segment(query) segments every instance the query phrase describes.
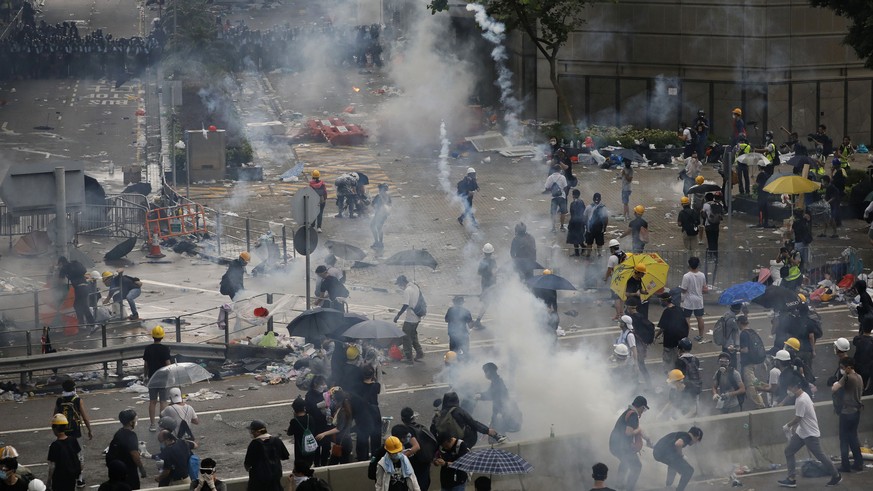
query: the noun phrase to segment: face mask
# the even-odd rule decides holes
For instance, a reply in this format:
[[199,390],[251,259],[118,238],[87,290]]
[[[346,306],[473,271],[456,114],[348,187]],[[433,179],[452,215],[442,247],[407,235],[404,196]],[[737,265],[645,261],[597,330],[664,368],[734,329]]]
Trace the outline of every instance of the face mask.
[[309,479],[309,477],[305,476],[292,476],[293,479],[295,484],[295,487],[298,486],[305,481]]
[[401,455],[398,451],[398,453],[390,455],[391,460],[395,461],[399,461],[400,459],[400,455]]
[[721,365],[718,370],[719,370],[720,373],[724,373],[726,372],[727,366]]
[[841,368],[839,371],[841,375],[845,375],[845,373],[846,373],[844,369]]
[[0,471],[0,480],[6,480],[7,478],[7,473],[4,471]]

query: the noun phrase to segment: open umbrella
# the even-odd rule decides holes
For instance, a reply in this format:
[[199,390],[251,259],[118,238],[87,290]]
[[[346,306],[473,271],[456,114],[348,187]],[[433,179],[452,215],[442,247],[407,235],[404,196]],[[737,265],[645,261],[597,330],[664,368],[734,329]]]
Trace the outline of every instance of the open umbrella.
[[195,363],[186,362],[184,363],[175,363],[158,369],[149,379],[148,388],[165,388],[186,386],[198,382],[211,379],[213,375],[201,366]]
[[733,285],[728,288],[719,296],[718,303],[721,305],[729,305],[737,303],[749,302],[765,293],[766,288],[763,284],[756,282],[745,282],[739,284]]
[[137,241],[137,237],[130,237],[114,247],[104,255],[104,260],[108,261],[121,259],[133,250]]
[[43,231],[33,231],[20,237],[16,242],[13,247],[15,253],[26,256],[33,256],[42,254],[48,252],[51,246],[51,240],[47,232]]
[[385,264],[392,265],[417,266],[426,266],[436,270],[438,264],[434,257],[427,251],[422,249],[413,249],[401,251],[393,255],[385,261]]
[[367,320],[355,324],[343,332],[341,336],[348,339],[369,339],[373,340],[384,339],[394,339],[404,337],[404,332],[394,324],[390,322],[382,320]]
[[767,308],[779,311],[789,310],[797,307],[802,303],[796,292],[780,286],[774,285],[766,286],[765,292],[760,296],[753,299],[752,302]]
[[740,155],[737,159],[738,162],[749,165],[765,166],[770,165],[771,161],[767,157],[760,153],[752,152],[751,153]]
[[560,276],[550,273],[547,274],[539,275],[528,280],[528,285],[532,288],[547,290],[564,290],[575,291],[576,289],[568,280]]
[[141,182],[139,183],[135,183],[128,186],[123,190],[121,194],[139,194],[145,196],[151,195],[152,188],[150,183],[146,182]]
[[348,312],[350,313],[344,313],[341,327],[337,331],[344,330],[356,324],[369,320],[367,316],[363,314]]
[[795,155],[789,159],[786,163],[796,169],[801,169],[805,165],[810,165],[812,168],[818,165],[817,161],[806,155]]
[[471,451],[459,458],[449,466],[451,467],[469,473],[500,475],[527,474],[533,471],[533,466],[520,456],[503,450],[492,448],[483,450]]
[[361,249],[355,246],[346,243],[328,240],[325,244],[332,254],[343,259],[354,261],[358,261],[363,259],[366,257],[366,253]]
[[669,269],[669,265],[656,253],[644,253],[642,254],[628,254],[627,258],[614,269],[610,282],[610,287],[622,300],[626,300],[626,288],[627,280],[633,275],[634,267],[638,264],[642,264],[646,266],[646,272],[641,280],[648,293],[642,296],[642,301],[647,299],[665,286]]
[[343,312],[328,308],[316,307],[309,310],[304,311],[290,322],[287,327],[290,335],[313,339],[321,338],[332,333],[343,325]]
[[765,186],[764,191],[774,194],[790,194],[794,195],[812,192],[817,190],[821,187],[819,183],[797,175],[791,175],[778,178]]
[[620,157],[624,160],[630,160],[634,162],[646,162],[646,158],[638,153],[636,150],[623,148],[619,148],[610,151],[610,155],[615,155]]
[[688,190],[687,195],[700,194],[704,194],[709,192],[722,191],[722,186],[712,183],[703,183],[703,184],[691,186]]
[[769,177],[765,183],[765,187],[777,179],[782,178],[780,177],[785,177],[795,175],[792,173],[775,173]]

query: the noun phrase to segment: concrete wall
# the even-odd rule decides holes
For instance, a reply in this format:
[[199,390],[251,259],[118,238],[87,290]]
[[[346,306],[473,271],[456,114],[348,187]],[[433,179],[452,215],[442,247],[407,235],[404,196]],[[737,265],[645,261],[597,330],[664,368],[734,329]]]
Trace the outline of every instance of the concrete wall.
[[[793,418],[793,406],[702,418],[692,421],[662,423],[654,420],[654,412],[642,417],[642,425],[647,434],[655,440],[670,432],[688,429],[692,424],[700,427],[705,434],[701,443],[685,452],[686,458],[696,470],[696,476],[711,477],[727,476],[735,464],[746,465],[753,469],[768,468],[770,464],[784,464],[784,449],[786,440],[781,427]],[[523,477],[525,489],[581,489],[579,482],[589,483],[590,466],[601,460],[614,469],[618,461],[608,453],[605,441],[591,441],[584,429],[584,422],[579,421],[580,433],[552,438],[505,444],[499,448],[522,456],[534,466],[534,472]],[[334,491],[353,491],[371,488],[372,484],[366,477],[367,462],[316,468],[316,476],[327,481]],[[816,403],[816,412],[822,434],[823,448],[828,455],[839,455],[838,418],[834,413],[831,401]],[[643,450],[643,476],[660,475],[665,473],[664,466],[653,461],[650,449]],[[521,489],[517,476],[495,476],[494,481],[502,491]],[[859,430],[862,444],[873,436],[873,418],[868,414],[863,414]],[[227,479],[228,491],[245,491],[247,478]],[[433,467],[431,488],[438,488],[438,470]],[[873,407],[873,395],[863,398],[866,407]],[[187,486],[162,488],[171,491],[188,490]],[[283,466],[290,469],[290,462]]]

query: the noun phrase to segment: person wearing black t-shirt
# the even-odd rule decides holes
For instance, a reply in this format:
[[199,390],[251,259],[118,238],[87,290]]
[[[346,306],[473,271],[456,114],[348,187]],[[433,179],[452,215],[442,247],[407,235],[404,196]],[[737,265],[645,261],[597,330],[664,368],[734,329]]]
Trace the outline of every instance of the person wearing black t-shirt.
[[602,463],[596,463],[592,468],[592,478],[594,481],[594,485],[591,489],[591,491],[615,491],[615,490],[605,485],[608,474],[608,468],[606,464]]
[[663,335],[663,350],[662,359],[664,371],[667,372],[674,368],[678,359],[678,345],[680,340],[689,336],[689,327],[682,308],[672,303],[672,294],[669,292],[663,292],[660,297],[660,301],[663,308],[662,314],[658,323],[658,329],[655,336],[657,338]]
[[682,449],[690,446],[701,441],[703,433],[699,427],[691,427],[687,432],[683,431],[670,433],[660,439],[655,445],[653,451],[653,456],[656,461],[666,464],[668,468],[666,486],[671,488],[677,473],[681,476],[676,491],[684,491],[695,471],[683,456]]

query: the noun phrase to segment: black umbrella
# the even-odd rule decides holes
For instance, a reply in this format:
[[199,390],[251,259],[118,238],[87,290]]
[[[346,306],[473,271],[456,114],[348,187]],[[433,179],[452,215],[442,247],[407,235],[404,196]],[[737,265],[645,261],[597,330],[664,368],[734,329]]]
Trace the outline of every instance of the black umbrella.
[[343,321],[341,329],[346,329],[356,324],[369,320],[367,316],[363,314],[349,312],[343,315]]
[[721,186],[711,183],[703,183],[703,184],[691,186],[688,190],[687,195],[698,194],[702,194],[710,192],[721,191]]
[[610,155],[615,155],[620,157],[624,160],[630,160],[636,162],[646,162],[646,159],[636,151],[632,149],[621,148],[610,151]]
[[797,293],[781,286],[771,285],[766,288],[764,294],[752,300],[752,303],[760,305],[766,308],[773,309],[779,311],[789,310],[798,307],[801,303]]
[[317,307],[303,312],[289,323],[287,327],[290,335],[295,336],[304,337],[308,339],[316,339],[324,337],[343,325],[343,312],[328,308]]
[[540,270],[545,268],[534,259],[522,257],[522,258],[513,258],[514,265],[516,269],[522,271]]
[[360,185],[369,185],[369,180],[368,176],[361,172],[355,171],[358,175],[358,179],[357,183]]
[[152,188],[150,183],[146,182],[141,182],[139,183],[135,183],[128,186],[122,191],[122,194],[139,194],[145,196],[151,195]]
[[364,259],[366,257],[366,253],[361,249],[355,246],[346,243],[328,240],[325,244],[332,254],[343,259],[357,261]]
[[370,339],[374,340],[383,339],[396,339],[404,336],[404,332],[394,324],[390,322],[382,320],[368,320],[355,324],[342,333],[342,337],[350,340],[359,339]]
[[805,165],[810,165],[810,167],[816,167],[819,163],[807,155],[795,155],[787,161],[787,164],[791,166],[796,169],[801,169]]
[[104,260],[108,261],[121,259],[133,250],[135,246],[137,241],[137,237],[130,237],[113,248],[104,255]]
[[355,262],[351,265],[351,269],[358,269],[377,266],[377,264],[376,263],[372,263],[361,261],[353,261]]
[[392,256],[384,263],[390,265],[419,266],[426,266],[436,270],[438,264],[434,257],[430,253],[425,250],[419,249],[413,249],[411,250],[400,251]]
[[547,290],[569,290],[573,291],[577,289],[566,279],[560,276],[553,274],[546,274],[542,275],[536,276],[528,280],[528,285],[533,288]]

